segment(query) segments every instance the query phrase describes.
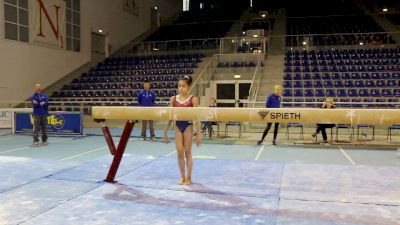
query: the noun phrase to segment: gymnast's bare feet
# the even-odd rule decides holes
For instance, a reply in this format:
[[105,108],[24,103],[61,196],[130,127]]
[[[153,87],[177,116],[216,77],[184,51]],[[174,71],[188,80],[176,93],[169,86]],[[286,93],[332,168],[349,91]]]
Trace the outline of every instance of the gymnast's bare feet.
[[184,184],[185,185],[191,185],[192,183],[191,178],[186,178]]
[[180,185],[185,185],[186,183],[185,178],[181,178],[179,182],[177,183]]

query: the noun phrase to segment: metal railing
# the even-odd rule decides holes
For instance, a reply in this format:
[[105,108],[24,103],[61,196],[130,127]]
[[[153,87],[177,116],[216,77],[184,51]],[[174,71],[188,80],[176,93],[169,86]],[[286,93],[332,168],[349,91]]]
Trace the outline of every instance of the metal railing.
[[209,38],[207,39],[194,39],[174,40],[162,41],[146,42],[142,42],[132,43],[129,49],[126,54],[140,55],[144,55],[163,54],[167,52],[169,53],[179,53],[181,52],[188,53],[191,51],[195,53],[218,53],[220,48],[220,38]]
[[329,49],[333,48],[336,49],[346,49],[369,48],[396,47],[400,44],[400,32],[373,32],[371,33],[345,33],[323,34],[312,34],[290,35],[274,35],[268,37],[267,52],[279,49],[306,50]]
[[216,61],[216,56],[214,55],[209,61],[201,72],[197,78],[193,83],[191,87],[190,92],[192,95],[200,97],[205,95],[205,91],[208,86],[209,88],[210,82],[210,81],[215,73],[218,64]]
[[[91,107],[94,106],[137,106],[137,101],[95,101],[91,100],[75,101],[53,101],[52,102],[50,98],[49,105],[49,111],[81,111],[87,114],[91,112]],[[32,108],[32,103],[29,101],[0,101],[0,109],[7,109],[11,108],[16,109],[21,108],[22,109],[28,108]],[[165,106],[169,105],[169,101],[156,101],[155,104],[157,106]]]
[[[254,70],[252,73],[252,79],[256,83],[253,88],[252,93],[252,97],[257,94],[259,84],[261,79],[262,73],[262,60],[265,54],[259,53],[248,53],[246,54],[214,54],[213,56],[202,71],[194,82],[190,91],[194,95],[200,97],[205,96],[205,92],[206,88],[210,86],[210,81],[213,80],[215,74],[218,68],[218,73],[226,73],[231,75],[231,79],[233,79],[233,73],[240,71],[245,72],[247,69]],[[217,67],[222,63],[234,63],[241,62],[244,64],[240,67]],[[246,62],[253,62],[257,66],[246,66]]]
[[256,69],[255,69],[251,85],[249,90],[249,94],[248,99],[250,103],[249,105],[248,103],[248,107],[253,108],[255,107],[255,103],[257,98],[258,91],[260,86],[261,80],[263,74],[262,69],[262,56],[258,58],[257,63]]
[[[378,108],[389,109],[391,108],[396,109],[400,108],[400,102],[340,102],[338,101],[334,103],[334,104],[336,108],[372,108],[376,109]],[[319,108],[321,107],[323,103],[322,101],[312,102],[307,101],[297,102],[294,101],[290,102],[286,102],[282,101],[281,104],[283,108],[293,108],[291,107],[300,108]],[[256,108],[265,108],[265,102],[257,101],[259,102],[254,102],[248,104],[254,104],[255,109]],[[285,104],[288,104],[293,106],[285,106]]]

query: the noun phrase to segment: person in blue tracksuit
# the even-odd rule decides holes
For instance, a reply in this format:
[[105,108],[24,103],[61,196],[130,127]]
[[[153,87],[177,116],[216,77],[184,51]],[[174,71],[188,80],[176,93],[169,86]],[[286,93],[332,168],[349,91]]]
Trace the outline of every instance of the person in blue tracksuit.
[[[138,95],[138,105],[142,107],[150,107],[154,106],[156,98],[155,96],[155,92],[151,90],[150,89],[150,84],[147,80],[143,85],[143,90],[140,91]],[[142,120],[142,125],[141,136],[140,140],[146,140],[146,136],[147,124],[149,124],[150,132],[150,140],[153,141],[155,136],[154,132],[153,121],[151,120]]]
[[[270,94],[267,99],[266,104],[266,108],[280,108],[281,106],[281,98],[283,91],[283,87],[279,85],[276,85],[274,88],[274,93]],[[256,143],[259,145],[263,142],[271,127],[272,123],[267,123],[267,126],[264,131],[261,139]],[[274,133],[273,142],[272,140],[273,145],[276,145],[276,140],[278,132],[279,124],[280,123],[275,123],[274,129]]]
[[33,108],[33,116],[34,120],[33,123],[34,133],[33,137],[34,139],[33,146],[39,146],[39,127],[41,128],[42,134],[42,145],[47,145],[47,135],[46,128],[47,124],[48,108],[48,100],[49,102],[48,96],[42,93],[41,94],[42,89],[40,84],[36,84],[35,87],[35,92],[31,97],[31,101]]

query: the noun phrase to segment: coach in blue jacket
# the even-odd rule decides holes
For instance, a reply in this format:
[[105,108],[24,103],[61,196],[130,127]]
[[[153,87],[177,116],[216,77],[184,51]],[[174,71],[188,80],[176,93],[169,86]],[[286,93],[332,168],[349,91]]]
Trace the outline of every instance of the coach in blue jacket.
[[46,128],[47,124],[48,108],[48,96],[42,93],[41,94],[42,89],[40,84],[36,84],[35,87],[35,93],[32,95],[31,100],[33,107],[33,117],[34,119],[33,124],[34,130],[34,134],[33,138],[34,138],[33,146],[38,146],[39,144],[38,134],[39,132],[39,127],[41,128],[42,134],[42,143],[43,145],[47,145],[47,137]]
[[[150,89],[150,84],[147,80],[145,83],[144,81],[143,87],[144,89],[139,92],[138,97],[138,105],[144,107],[150,107],[154,106],[155,100],[155,93],[151,90]],[[142,127],[141,136],[140,140],[145,140],[146,138],[147,123],[149,124],[150,132],[150,138],[153,142],[155,136],[154,132],[153,121],[151,120],[143,120],[142,123]]]
[[[267,99],[266,104],[266,108],[280,108],[281,106],[281,98],[283,91],[283,87],[279,85],[276,85],[274,88],[274,93],[270,94]],[[264,131],[262,137],[263,138],[256,143],[259,145],[263,142],[265,137],[268,133],[271,127],[272,123],[267,123],[267,126]],[[272,140],[273,145],[276,145],[276,140],[278,132],[279,124],[280,123],[275,123],[274,128],[274,133],[273,142]]]

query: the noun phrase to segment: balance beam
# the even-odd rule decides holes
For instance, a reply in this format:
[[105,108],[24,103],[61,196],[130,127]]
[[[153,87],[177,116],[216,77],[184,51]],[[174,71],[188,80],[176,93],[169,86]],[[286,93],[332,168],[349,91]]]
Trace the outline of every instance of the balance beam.
[[96,120],[188,120],[211,121],[247,121],[256,122],[307,123],[312,124],[314,123],[353,124],[351,125],[360,124],[387,125],[400,124],[400,109],[332,109],[310,108],[229,108],[207,107],[195,107],[191,108],[177,107],[136,107],[114,106],[96,106],[92,108],[92,118]]
[[134,120],[185,120],[214,121],[240,121],[263,122],[298,123],[308,123],[349,124],[353,125],[360,124],[385,125],[400,124],[400,109],[332,109],[310,108],[229,108],[207,107],[139,107],[115,106],[96,106],[92,108],[92,118],[97,121],[114,120],[127,120],[124,130],[117,148],[115,146],[108,128],[105,124],[102,129],[111,153],[114,157],[105,182],[114,182],[115,177],[131,133],[135,124]]

